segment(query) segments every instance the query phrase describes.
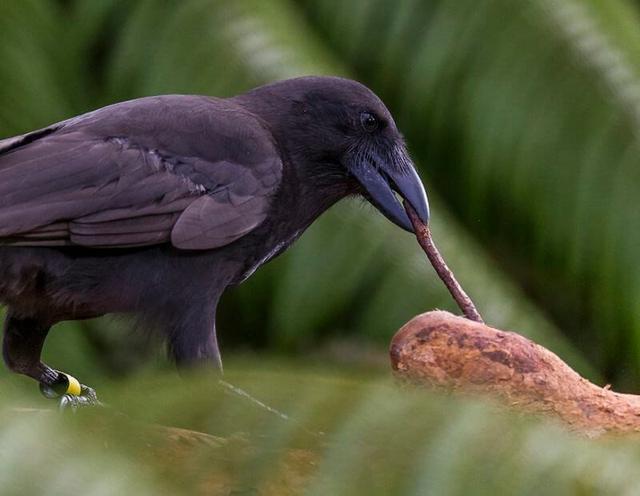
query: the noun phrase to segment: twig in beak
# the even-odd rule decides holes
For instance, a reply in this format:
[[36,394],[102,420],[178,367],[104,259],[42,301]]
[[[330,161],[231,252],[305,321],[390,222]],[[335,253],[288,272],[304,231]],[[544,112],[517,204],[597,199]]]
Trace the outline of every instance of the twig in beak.
[[404,206],[414,228],[418,242],[423,249],[436,272],[447,288],[466,318],[481,323],[485,323],[473,302],[460,285],[437,249],[432,239],[429,226],[423,223],[418,217],[411,205],[405,201]]

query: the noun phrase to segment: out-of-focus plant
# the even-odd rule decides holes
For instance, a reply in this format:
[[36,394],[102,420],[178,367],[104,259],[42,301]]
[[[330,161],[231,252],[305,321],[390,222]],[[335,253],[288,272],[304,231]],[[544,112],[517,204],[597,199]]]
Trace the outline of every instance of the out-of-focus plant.
[[0,458],[0,484],[4,494],[219,494],[316,495],[531,494],[634,495],[640,482],[637,467],[640,462],[639,445],[631,440],[589,440],[572,435],[550,422],[508,414],[488,403],[399,388],[385,380],[343,375],[323,376],[280,365],[277,373],[253,363],[251,369],[237,363],[228,379],[289,416],[287,420],[217,386],[214,376],[193,376],[187,384],[171,376],[142,377],[102,392],[118,415],[109,409],[61,416],[51,411],[17,411],[7,405],[21,402],[15,391],[0,385]]

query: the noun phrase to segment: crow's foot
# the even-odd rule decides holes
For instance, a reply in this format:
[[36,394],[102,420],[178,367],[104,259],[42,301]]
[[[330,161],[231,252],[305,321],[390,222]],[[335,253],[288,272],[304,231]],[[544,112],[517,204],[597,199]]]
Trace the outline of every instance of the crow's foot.
[[59,401],[59,409],[62,411],[69,409],[76,411],[78,407],[87,406],[100,406],[101,404],[97,397],[95,390],[85,385],[79,383],[79,381],[72,376],[59,372],[56,380],[50,384],[40,382],[40,391],[47,399],[55,399]]
[[81,395],[67,394],[60,397],[59,404],[59,409],[62,411],[69,409],[76,411],[78,407],[87,406],[101,406],[101,402],[97,398],[95,390],[85,385],[81,385]]

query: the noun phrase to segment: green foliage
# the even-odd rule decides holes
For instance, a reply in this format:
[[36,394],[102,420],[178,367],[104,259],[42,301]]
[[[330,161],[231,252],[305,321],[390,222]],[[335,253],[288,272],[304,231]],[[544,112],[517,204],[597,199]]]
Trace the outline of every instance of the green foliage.
[[[5,495],[58,494],[209,494],[410,495],[527,494],[564,495],[635,494],[640,483],[637,469],[640,453],[637,443],[623,440],[590,440],[573,435],[550,422],[508,414],[492,404],[399,387],[386,379],[340,374],[318,376],[296,367],[255,366],[248,369],[237,362],[227,380],[288,415],[286,420],[217,385],[215,376],[192,376],[186,384],[173,375],[145,377],[115,385],[102,391],[112,407],[107,409],[60,416],[53,410],[18,411],[8,406],[35,398],[22,398],[8,385],[0,386],[3,407],[0,411],[1,486]],[[164,429],[161,425],[192,429],[209,435]]]

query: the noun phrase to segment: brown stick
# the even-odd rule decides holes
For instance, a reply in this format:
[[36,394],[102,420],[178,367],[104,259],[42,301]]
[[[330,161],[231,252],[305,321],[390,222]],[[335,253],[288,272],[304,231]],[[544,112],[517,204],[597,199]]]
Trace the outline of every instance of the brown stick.
[[402,327],[393,338],[390,351],[392,366],[397,377],[421,385],[493,395],[505,401],[509,405],[526,411],[551,415],[565,422],[574,429],[593,435],[609,432],[616,433],[640,433],[640,396],[617,393],[593,384],[581,377],[552,352],[515,333],[498,330],[442,311],[433,311],[416,317]]
[[436,272],[447,288],[466,318],[480,323],[484,322],[473,302],[460,285],[437,249],[431,236],[430,228],[420,220],[413,208],[405,200],[404,204],[405,208],[414,228],[418,242],[425,252]]

